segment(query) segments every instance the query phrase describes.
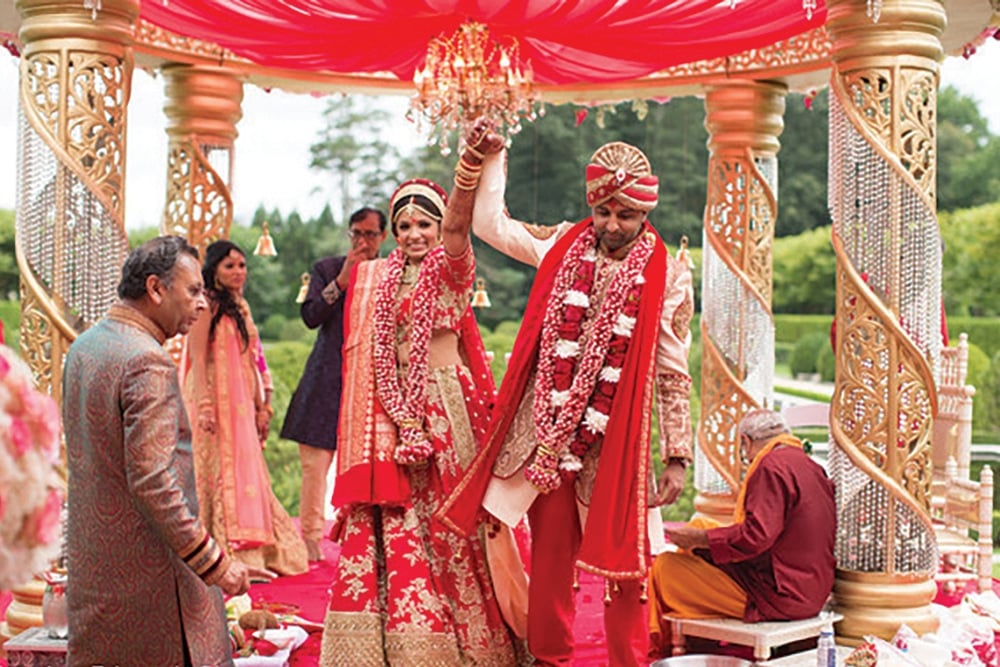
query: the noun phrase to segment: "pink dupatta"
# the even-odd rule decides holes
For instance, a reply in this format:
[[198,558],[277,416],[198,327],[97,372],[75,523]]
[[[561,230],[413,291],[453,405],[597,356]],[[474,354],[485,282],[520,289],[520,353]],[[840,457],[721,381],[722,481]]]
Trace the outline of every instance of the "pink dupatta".
[[[258,363],[258,342],[257,331],[248,312],[243,312],[251,339],[245,348],[232,318],[224,317],[217,324],[214,339],[208,342],[209,314],[205,314],[192,329],[185,344],[184,370],[192,374],[191,382],[185,385],[194,396],[188,396],[188,411],[195,426],[196,436],[218,458],[214,461],[218,479],[206,481],[220,494],[227,539],[234,549],[249,549],[274,542],[271,507],[269,502],[270,482],[256,428],[256,409],[263,396],[263,382]],[[209,404],[214,405],[216,418],[215,434],[202,432],[197,426],[199,409]],[[195,471],[200,477],[205,471]],[[200,498],[201,503],[210,499]]]

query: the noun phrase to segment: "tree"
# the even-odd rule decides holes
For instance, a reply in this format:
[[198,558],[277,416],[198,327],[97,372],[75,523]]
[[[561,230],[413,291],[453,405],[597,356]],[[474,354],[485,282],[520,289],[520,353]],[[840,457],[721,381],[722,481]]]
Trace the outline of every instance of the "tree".
[[945,245],[942,282],[946,310],[950,315],[1000,316],[1000,293],[991,287],[1000,284],[1000,270],[995,260],[1000,252],[1000,202],[971,209],[942,213],[939,218]]
[[835,256],[830,240],[831,230],[829,226],[805,231],[797,236],[778,239],[774,242],[773,259],[773,309],[775,313],[827,314],[835,312]]
[[829,104],[828,91],[824,90],[813,97],[810,105],[806,105],[804,96],[797,94],[787,95],[784,119],[784,128],[780,138],[781,148],[778,154],[779,184],[778,193],[778,215],[775,228],[775,237],[794,236],[804,231],[831,224],[827,201]]
[[1000,138],[990,133],[987,120],[982,116],[974,99],[960,94],[957,90],[949,86],[941,90],[938,99],[937,145],[938,208],[941,212],[977,206],[1000,200],[1000,177],[994,167],[1000,159]]
[[311,168],[333,172],[337,181],[341,206],[341,220],[346,221],[359,202],[385,201],[399,179],[398,173],[399,153],[395,146],[381,138],[381,133],[388,128],[389,113],[378,107],[377,99],[364,96],[331,97],[323,114],[326,123],[317,142],[310,146]]

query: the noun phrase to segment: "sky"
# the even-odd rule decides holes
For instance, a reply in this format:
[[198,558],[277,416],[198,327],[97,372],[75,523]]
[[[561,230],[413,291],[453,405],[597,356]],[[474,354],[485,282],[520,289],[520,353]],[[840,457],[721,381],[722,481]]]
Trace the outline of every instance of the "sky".
[[[244,91],[243,118],[237,125],[232,193],[236,223],[247,224],[260,204],[268,210],[277,208],[286,216],[296,209],[305,220],[317,216],[328,202],[336,215],[339,209],[329,175],[309,169],[309,147],[318,137],[323,127],[322,111],[326,103],[323,98],[274,91],[268,92],[248,84]],[[163,81],[137,69],[134,76],[132,95],[129,107],[126,164],[126,226],[129,230],[159,225],[165,198],[167,141],[165,128]],[[976,100],[993,133],[1000,134],[1000,87],[993,84],[1000,61],[1000,41],[989,39],[969,60],[949,56],[943,65],[942,86],[951,85]],[[0,160],[0,208],[15,208],[16,170],[18,60],[0,51]],[[386,137],[406,153],[425,141],[405,118],[408,101],[405,96],[378,97],[376,102],[396,118]]]

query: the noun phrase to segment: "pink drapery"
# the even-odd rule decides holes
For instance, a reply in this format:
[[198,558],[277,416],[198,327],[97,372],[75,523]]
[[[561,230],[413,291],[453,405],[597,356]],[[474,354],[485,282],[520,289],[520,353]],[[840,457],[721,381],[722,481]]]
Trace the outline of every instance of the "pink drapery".
[[523,60],[531,62],[537,83],[557,85],[628,80],[680,64],[724,56],[762,47],[818,27],[825,22],[826,10],[823,0],[808,19],[801,0],[556,0],[242,0],[142,0],[141,18],[175,33],[214,42],[262,66],[343,73],[391,72],[403,80],[411,80],[415,68],[422,65],[428,42],[442,33],[450,35],[464,20],[482,21],[502,44],[517,39]]

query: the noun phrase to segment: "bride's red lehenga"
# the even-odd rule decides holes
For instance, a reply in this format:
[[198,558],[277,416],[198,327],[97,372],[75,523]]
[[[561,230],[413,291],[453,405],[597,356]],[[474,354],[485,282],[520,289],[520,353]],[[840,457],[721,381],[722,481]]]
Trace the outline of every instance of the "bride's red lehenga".
[[[456,535],[431,517],[459,480],[481,444],[496,391],[470,305],[475,265],[471,248],[460,257],[450,258],[438,246],[420,262],[421,276],[409,291],[395,262],[405,261],[401,256],[359,264],[345,312],[345,377],[334,504],[340,509],[336,531],[342,549],[325,622],[321,665],[514,665],[517,661],[513,639],[498,606],[486,560],[483,530],[473,540]],[[395,342],[413,341],[413,305],[419,290],[432,290],[430,318],[423,318],[432,331],[456,331],[463,364],[427,368],[424,390],[423,428],[435,453],[423,466],[399,466],[393,458],[398,430],[379,400],[376,388],[376,293],[382,280],[395,280]],[[406,378],[408,368],[397,371]]]

